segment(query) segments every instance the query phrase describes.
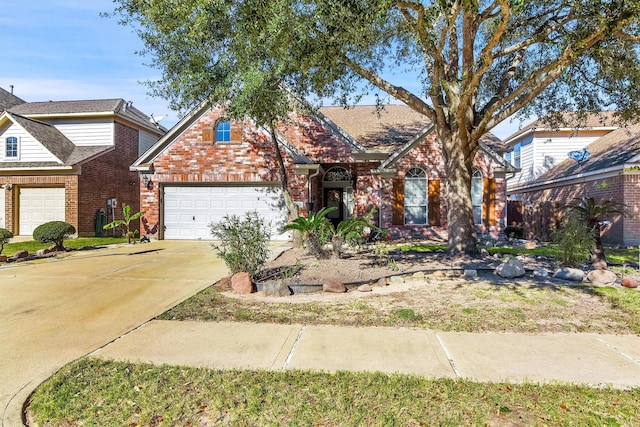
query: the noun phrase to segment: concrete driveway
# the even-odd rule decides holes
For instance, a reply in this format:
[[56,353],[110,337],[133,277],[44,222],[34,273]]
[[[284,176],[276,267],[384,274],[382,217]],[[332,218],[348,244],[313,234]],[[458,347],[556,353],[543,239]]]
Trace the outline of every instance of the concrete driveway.
[[158,241],[150,243],[89,251],[74,252],[66,257],[0,266],[0,426],[5,427],[22,426],[22,406],[30,394],[38,385],[63,366],[105,345],[215,282],[228,273],[224,263],[216,257],[209,243],[204,241]]

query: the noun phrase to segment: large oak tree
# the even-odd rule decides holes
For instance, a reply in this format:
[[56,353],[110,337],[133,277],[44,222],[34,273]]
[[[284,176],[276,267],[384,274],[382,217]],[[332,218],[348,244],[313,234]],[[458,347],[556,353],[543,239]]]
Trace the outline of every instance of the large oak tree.
[[310,100],[332,100],[347,105],[372,88],[403,102],[432,121],[441,140],[445,159],[448,244],[450,254],[477,252],[470,192],[473,159],[479,148],[479,138],[502,121],[516,114],[541,114],[548,111],[594,111],[616,108],[624,119],[637,117],[640,103],[639,30],[640,0],[457,0],[298,0],[114,0],[121,23],[132,24],[144,41],[147,54],[162,72],[162,79],[151,83],[152,93],[168,98],[176,109],[188,109],[204,99],[227,104],[230,116],[251,116],[258,124],[272,124],[286,117],[292,95]]

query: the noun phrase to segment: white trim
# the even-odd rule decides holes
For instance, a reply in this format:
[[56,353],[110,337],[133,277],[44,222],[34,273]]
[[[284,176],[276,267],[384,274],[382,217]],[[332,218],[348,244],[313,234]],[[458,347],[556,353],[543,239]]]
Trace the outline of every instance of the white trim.
[[621,175],[620,171],[624,171],[625,167],[630,167],[632,166],[626,163],[625,164],[599,170],[593,172],[583,173],[541,182],[540,183],[524,185],[519,187],[513,187],[507,190],[508,195],[509,194],[538,191],[546,189],[589,181],[593,181],[597,179],[608,178]]

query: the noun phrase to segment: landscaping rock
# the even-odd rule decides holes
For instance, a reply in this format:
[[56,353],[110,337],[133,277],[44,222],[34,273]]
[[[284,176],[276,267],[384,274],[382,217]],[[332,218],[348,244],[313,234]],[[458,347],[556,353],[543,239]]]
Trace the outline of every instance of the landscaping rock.
[[533,276],[536,277],[547,277],[549,276],[549,272],[547,270],[540,268],[533,270]]
[[0,255],[0,262],[7,262],[7,256],[5,255]]
[[412,278],[413,279],[415,279],[420,280],[425,278],[425,273],[421,271],[413,273]]
[[535,240],[531,240],[524,243],[524,248],[527,249],[534,249],[540,246],[539,242],[538,242]]
[[388,285],[386,277],[381,277],[377,282],[377,286],[384,287]]
[[515,259],[511,259],[506,262],[498,266],[495,271],[500,276],[508,279],[520,277],[524,276],[526,273],[523,265],[521,261]]
[[271,297],[284,297],[292,295],[291,289],[287,286],[285,282],[281,280],[276,281],[265,282],[263,285],[263,292],[264,296]]
[[478,274],[477,270],[473,269],[465,269],[464,272],[464,278],[467,280],[475,280],[478,278]]
[[431,276],[435,278],[443,278],[447,276],[445,271],[439,270],[432,273]]
[[14,254],[13,258],[18,259],[28,258],[29,254],[27,250],[19,250]]
[[621,284],[623,287],[632,288],[638,288],[638,282],[636,279],[629,277],[624,277],[626,278],[622,279]]
[[580,269],[572,268],[562,267],[555,272],[553,276],[554,278],[566,280],[575,281],[581,282],[585,275],[584,271]]
[[392,283],[400,284],[405,283],[405,279],[401,276],[392,276],[388,279]]
[[367,284],[364,284],[360,286],[356,289],[360,292],[370,292],[373,290],[371,286]]
[[219,280],[218,285],[219,286],[221,290],[232,290],[231,283],[231,277],[227,276],[225,276]]
[[231,278],[231,286],[234,293],[245,294],[251,294],[254,290],[252,280],[250,275],[246,272],[235,273]]
[[346,286],[342,283],[336,280],[329,280],[329,281],[323,284],[323,292],[338,293],[342,293],[347,292],[347,290]]
[[587,278],[593,285],[598,286],[610,286],[614,284],[617,278],[616,274],[611,271],[607,270],[593,270],[588,272]]
[[500,259],[502,258],[502,254],[500,253],[496,253],[492,256],[496,259]]
[[488,250],[484,248],[483,247],[480,251],[480,255],[484,257],[486,257],[490,255]]

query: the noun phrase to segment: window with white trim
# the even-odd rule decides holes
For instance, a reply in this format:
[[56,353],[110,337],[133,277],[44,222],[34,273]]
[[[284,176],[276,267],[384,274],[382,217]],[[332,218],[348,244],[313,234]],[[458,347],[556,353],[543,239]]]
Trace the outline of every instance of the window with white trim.
[[12,136],[5,139],[5,158],[16,159],[19,157],[19,145],[17,137]]
[[517,168],[521,168],[521,144],[519,143],[514,146],[513,157],[513,166]]
[[216,135],[215,142],[230,142],[231,138],[231,125],[229,121],[219,121],[216,126]]
[[483,197],[484,193],[484,184],[482,172],[479,170],[474,168],[472,176],[471,185],[471,193],[473,214],[474,224],[482,224]]
[[419,168],[413,168],[406,172],[404,183],[404,212],[405,224],[410,225],[424,225],[428,223],[428,194],[427,175],[425,171]]

